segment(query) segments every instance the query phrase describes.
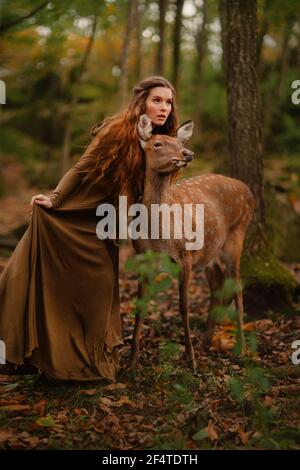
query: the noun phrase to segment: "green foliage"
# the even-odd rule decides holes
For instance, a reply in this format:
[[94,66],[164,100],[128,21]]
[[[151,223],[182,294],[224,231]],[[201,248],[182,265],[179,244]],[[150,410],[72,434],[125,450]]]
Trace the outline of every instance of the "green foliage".
[[201,442],[202,441],[208,437],[208,432],[206,428],[203,428],[203,429],[196,433],[192,436],[193,440],[197,442]]
[[237,401],[239,404],[243,403],[244,399],[244,392],[242,384],[237,378],[233,377],[230,380],[230,393],[233,399]]
[[0,130],[1,152],[1,161],[7,163],[10,161],[15,161],[26,162],[28,159],[41,157],[42,147],[33,139],[25,133],[15,128],[11,127],[1,126]]
[[227,302],[232,299],[235,294],[241,291],[241,287],[234,278],[226,278],[221,289],[215,293],[216,298],[223,302]]
[[150,250],[145,253],[136,255],[128,260],[125,265],[125,270],[133,272],[137,274],[139,281],[143,286],[143,294],[141,298],[135,300],[134,314],[139,313],[144,316],[147,314],[149,303],[152,302],[152,308],[157,308],[155,301],[157,301],[159,294],[165,292],[166,289],[172,285],[172,279],[177,278],[180,269],[178,265],[174,263],[168,255],[161,253],[157,253]]
[[180,353],[179,345],[177,343],[171,342],[165,342],[160,345],[160,358],[162,362],[173,360],[177,359]]
[[169,399],[173,402],[177,402],[181,403],[185,405],[189,405],[193,402],[193,397],[187,386],[182,384],[176,383],[175,382],[173,391],[169,395]]
[[287,428],[282,430],[272,432],[260,438],[260,444],[263,448],[273,450],[283,450],[298,449],[300,442],[300,429],[291,428]]
[[274,417],[274,412],[270,409],[263,405],[261,400],[263,396],[270,388],[269,374],[263,369],[248,361],[245,365],[242,376],[232,376],[229,381],[229,389],[231,397],[241,406],[245,414],[250,415],[254,425],[259,429],[266,432]]
[[55,422],[53,418],[50,414],[47,414],[47,416],[39,418],[36,422],[36,424],[42,427],[51,427],[55,426]]

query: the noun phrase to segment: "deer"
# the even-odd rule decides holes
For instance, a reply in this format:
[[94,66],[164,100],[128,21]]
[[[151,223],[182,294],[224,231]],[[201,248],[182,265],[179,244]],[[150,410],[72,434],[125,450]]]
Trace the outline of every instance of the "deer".
[[[192,270],[196,267],[205,273],[211,293],[208,318],[202,344],[205,349],[210,347],[216,324],[216,317],[213,313],[214,306],[220,303],[215,294],[220,290],[226,277],[233,278],[238,286],[234,295],[234,299],[238,316],[238,333],[241,340],[242,350],[245,351],[245,341],[243,329],[243,297],[240,273],[240,261],[247,229],[252,219],[255,207],[255,200],[248,186],[240,180],[213,173],[172,181],[172,174],[190,163],[195,155],[184,146],[193,134],[193,121],[187,121],[178,128],[175,137],[166,135],[152,134],[151,119],[144,113],[138,120],[139,142],[145,154],[146,163],[144,188],[141,201],[149,210],[152,204],[204,204],[204,242],[202,248],[197,250],[186,250],[185,239],[163,239],[139,238],[132,241],[136,253],[143,253],[148,250],[165,253],[180,266],[178,283],[179,291],[179,310],[183,322],[185,343],[185,358],[190,367],[195,371],[196,367],[195,354],[190,335],[189,316],[188,291]],[[143,321],[142,314],[136,313],[135,323],[129,361],[126,366],[130,369],[135,369],[139,362],[140,340]],[[143,285],[139,282],[138,297],[143,296]]]

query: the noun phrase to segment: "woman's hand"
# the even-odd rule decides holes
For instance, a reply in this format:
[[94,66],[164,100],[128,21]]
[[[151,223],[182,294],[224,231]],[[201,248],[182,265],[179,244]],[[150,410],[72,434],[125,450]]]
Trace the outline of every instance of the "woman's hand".
[[32,212],[33,206],[34,204],[41,205],[47,208],[52,208],[52,203],[50,198],[49,197],[42,194],[38,194],[38,195],[33,196],[30,202],[31,210]]

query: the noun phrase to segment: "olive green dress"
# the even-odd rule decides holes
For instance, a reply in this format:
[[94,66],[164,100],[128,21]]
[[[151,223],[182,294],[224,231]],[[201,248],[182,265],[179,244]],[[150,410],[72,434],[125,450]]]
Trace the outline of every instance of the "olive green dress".
[[115,381],[119,363],[119,346],[123,344],[119,308],[118,275],[118,247],[115,241],[97,239],[96,226],[100,219],[96,215],[96,208],[101,203],[111,201],[113,187],[108,177],[103,177],[100,182],[93,186],[83,180],[83,169],[87,168],[98,143],[96,136],[85,153],[63,177],[54,191],[50,195],[54,208],[48,209],[35,204],[29,226],[17,246],[0,278],[0,339],[6,343],[6,360],[15,364],[23,364],[24,360],[39,368],[48,376],[56,379],[85,381],[105,378]]

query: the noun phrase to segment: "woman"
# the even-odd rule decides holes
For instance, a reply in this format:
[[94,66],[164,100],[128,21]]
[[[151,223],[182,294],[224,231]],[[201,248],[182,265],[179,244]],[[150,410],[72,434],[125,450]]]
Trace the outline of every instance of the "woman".
[[96,208],[100,203],[109,202],[117,206],[120,193],[128,196],[128,205],[137,202],[143,190],[145,159],[139,144],[137,125],[140,115],[146,113],[150,118],[154,127],[153,133],[175,135],[178,122],[175,100],[175,92],[171,84],[162,77],[150,77],[140,82],[134,89],[133,98],[127,109],[119,114],[106,118],[102,124],[93,128],[93,140],[79,160],[63,177],[51,195],[38,194],[31,199],[32,215],[28,228],[16,248],[0,279],[0,338],[6,344],[6,361],[18,365],[28,363],[40,369],[48,378],[79,381],[96,380],[104,378],[115,381],[119,363],[118,346],[122,345],[118,284],[118,247],[114,241],[101,240],[96,237],[96,226],[100,219],[96,217]]

